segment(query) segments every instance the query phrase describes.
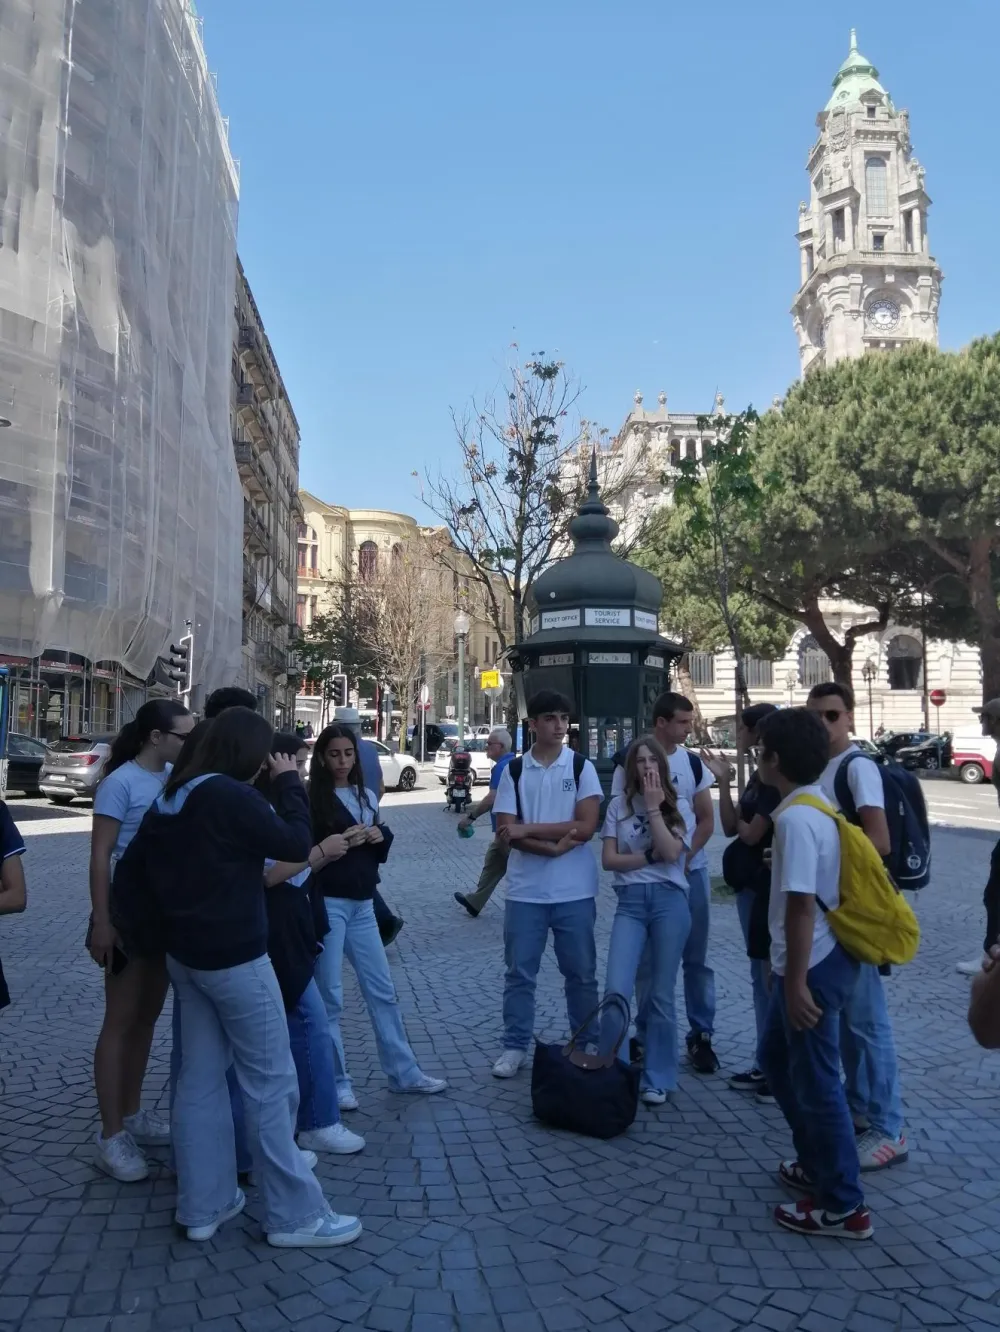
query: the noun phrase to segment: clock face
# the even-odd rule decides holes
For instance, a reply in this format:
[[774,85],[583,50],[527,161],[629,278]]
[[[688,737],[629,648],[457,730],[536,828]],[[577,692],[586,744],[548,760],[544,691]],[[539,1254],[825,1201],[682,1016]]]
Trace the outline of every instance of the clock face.
[[866,316],[868,324],[877,331],[890,331],[896,328],[900,321],[900,313],[899,308],[893,301],[886,299],[880,299],[871,302],[867,307]]

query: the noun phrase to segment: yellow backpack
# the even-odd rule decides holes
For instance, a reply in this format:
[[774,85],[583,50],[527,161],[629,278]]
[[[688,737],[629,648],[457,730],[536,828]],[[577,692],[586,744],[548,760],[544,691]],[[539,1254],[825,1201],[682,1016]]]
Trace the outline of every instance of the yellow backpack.
[[907,963],[915,957],[919,946],[920,930],[915,914],[891,878],[875,848],[862,829],[850,823],[827,803],[813,796],[801,795],[789,803],[813,807],[836,820],[839,836],[841,861],[839,883],[839,906],[827,911],[817,897],[817,905],[824,910],[834,936],[847,952],[860,962],[878,965]]

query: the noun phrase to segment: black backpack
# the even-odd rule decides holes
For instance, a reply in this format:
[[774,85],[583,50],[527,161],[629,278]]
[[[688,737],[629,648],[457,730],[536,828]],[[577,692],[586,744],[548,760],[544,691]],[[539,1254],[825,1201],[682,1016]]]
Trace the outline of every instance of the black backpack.
[[[519,787],[519,783],[523,769],[523,756],[518,756],[512,760],[508,766],[514,788],[517,819],[523,822],[523,818]],[[578,794],[580,779],[587,759],[581,754],[574,750],[573,757],[573,773]]]
[[[890,854],[883,860],[898,889],[918,890],[926,886],[930,877],[931,852],[928,814],[921,784],[912,772],[895,763],[878,767],[883,789],[884,804],[890,839]],[[853,761],[863,758],[873,762],[857,750],[846,756],[837,769],[834,781],[834,790],[837,802],[847,821],[860,826],[860,820],[848,782],[848,768]]]

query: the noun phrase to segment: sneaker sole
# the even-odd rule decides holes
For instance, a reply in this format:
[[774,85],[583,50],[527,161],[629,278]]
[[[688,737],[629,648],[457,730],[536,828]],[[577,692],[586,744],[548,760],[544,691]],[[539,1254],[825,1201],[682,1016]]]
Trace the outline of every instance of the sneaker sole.
[[389,1090],[394,1094],[409,1095],[438,1095],[448,1090],[448,1086],[445,1082],[443,1086],[431,1088],[419,1087],[410,1088],[390,1086]]
[[309,1150],[316,1153],[339,1155],[348,1155],[357,1154],[364,1150],[366,1142],[363,1139],[358,1146],[315,1146],[308,1148],[299,1148],[302,1150]]
[[841,1228],[817,1230],[805,1229],[794,1224],[776,1214],[775,1219],[778,1225],[789,1232],[801,1235],[807,1238],[827,1238],[854,1241],[870,1239],[874,1233],[874,1228],[870,1223],[866,1230],[849,1231]]
[[335,1236],[300,1236],[285,1233],[271,1234],[267,1235],[267,1242],[271,1247],[288,1248],[325,1248],[341,1246],[353,1242],[364,1232],[360,1220],[353,1228]]
[[92,1163],[103,1173],[119,1182],[141,1182],[149,1178],[149,1171],[148,1164],[142,1168],[142,1172],[138,1174],[138,1166],[134,1172],[125,1173],[113,1167],[96,1153]]
[[875,1173],[908,1162],[908,1150],[904,1152],[895,1154],[892,1158],[884,1162],[863,1165],[859,1166],[862,1173]]
[[219,1217],[217,1221],[210,1226],[202,1227],[186,1227],[187,1237],[190,1242],[202,1243],[212,1239],[222,1225],[231,1220],[242,1213],[246,1204],[246,1196],[241,1192],[239,1201]]

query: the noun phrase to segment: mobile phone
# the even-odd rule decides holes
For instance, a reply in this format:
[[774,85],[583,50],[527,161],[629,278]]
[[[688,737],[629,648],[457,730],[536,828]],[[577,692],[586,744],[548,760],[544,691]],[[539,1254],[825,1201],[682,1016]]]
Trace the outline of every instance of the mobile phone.
[[127,966],[129,961],[128,957],[121,948],[115,945],[113,949],[110,971],[111,975],[116,976],[121,974]]

